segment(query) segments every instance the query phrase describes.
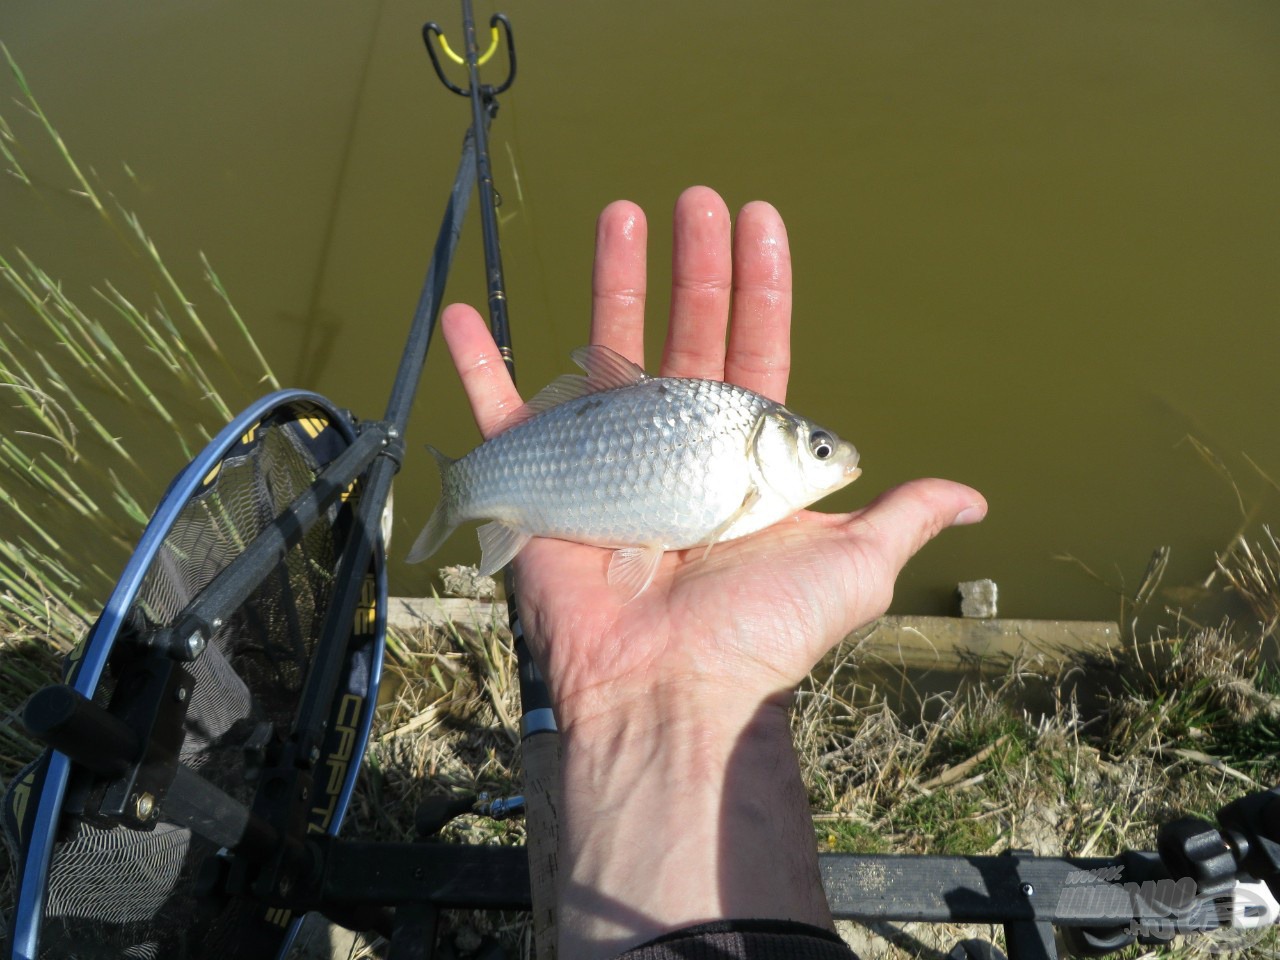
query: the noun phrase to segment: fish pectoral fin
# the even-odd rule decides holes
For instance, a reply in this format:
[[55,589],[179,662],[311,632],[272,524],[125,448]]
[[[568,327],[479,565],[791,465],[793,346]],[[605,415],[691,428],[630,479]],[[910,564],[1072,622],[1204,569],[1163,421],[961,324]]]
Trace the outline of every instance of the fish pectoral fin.
[[733,525],[750,511],[761,498],[761,494],[756,486],[752,484],[744,498],[742,504],[724,521],[712,532],[702,557],[704,561],[714,545],[731,529]]
[[629,590],[629,595],[624,603],[634,599],[649,586],[657,570],[664,552],[660,546],[654,545],[621,548],[615,551],[609,565],[607,581],[611,586],[618,586]]
[[501,521],[492,521],[479,527],[477,531],[481,549],[480,575],[491,576],[511,561],[533,536],[509,523]]

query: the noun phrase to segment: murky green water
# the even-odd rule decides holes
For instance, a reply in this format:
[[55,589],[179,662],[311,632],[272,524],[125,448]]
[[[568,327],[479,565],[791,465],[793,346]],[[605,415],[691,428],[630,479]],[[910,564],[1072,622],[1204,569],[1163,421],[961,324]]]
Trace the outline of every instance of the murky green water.
[[[825,506],[850,510],[896,482],[927,473],[968,481],[988,494],[992,513],[982,528],[951,532],[926,550],[901,581],[898,610],[942,611],[957,580],[996,578],[1007,615],[1112,617],[1115,595],[1054,555],[1070,553],[1110,580],[1135,585],[1154,546],[1173,545],[1170,585],[1199,580],[1243,520],[1233,490],[1182,438],[1192,433],[1229,465],[1256,520],[1276,519],[1280,498],[1245,458],[1280,479],[1275,380],[1280,364],[1280,7],[1273,2],[895,3],[513,3],[500,6],[515,24],[521,72],[493,129],[494,164],[504,200],[504,252],[521,383],[536,387],[567,368],[567,352],[585,338],[594,216],[606,201],[628,196],[650,211],[653,289],[667,284],[670,206],[684,185],[715,185],[735,208],[753,197],[772,200],[788,219],[797,269],[793,406],[851,437],[864,453],[864,477]],[[366,416],[380,416],[469,119],[465,104],[436,84],[417,33],[426,18],[458,36],[455,3],[205,0],[196,4],[13,0],[0,8],[0,31],[79,160],[146,223],[189,295],[214,312],[196,253],[205,250],[285,383],[317,389]],[[72,287],[139,270],[127,255],[113,252],[26,116],[2,106],[34,168],[36,188],[0,177],[0,252],[20,246]],[[393,592],[424,592],[427,572],[399,562],[435,500],[435,480],[423,442],[461,454],[477,437],[442,349],[430,357],[410,435],[412,454],[397,484]],[[151,475],[139,497],[151,505],[181,461],[147,435],[126,437]],[[478,223],[471,221],[449,294],[482,303]],[[666,298],[653,296],[650,353],[658,355]],[[446,561],[476,557],[473,532],[451,539]],[[0,295],[5,320],[29,325],[9,295]],[[172,398],[187,417],[207,416],[197,398]],[[104,551],[101,562],[118,569],[124,555]]]

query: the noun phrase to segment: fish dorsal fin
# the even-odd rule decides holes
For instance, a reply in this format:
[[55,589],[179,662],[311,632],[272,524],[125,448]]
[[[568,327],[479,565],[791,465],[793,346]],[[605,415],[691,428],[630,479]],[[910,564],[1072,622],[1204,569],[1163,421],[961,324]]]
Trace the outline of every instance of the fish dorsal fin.
[[498,432],[504,432],[525,422],[545,411],[568,401],[589,394],[590,390],[587,378],[576,374],[565,374],[550,383],[531,399],[510,413],[501,423]]
[[583,396],[640,382],[649,378],[643,369],[607,347],[599,345],[579,347],[570,354],[574,362],[587,371],[587,376],[567,374],[554,380],[523,405],[515,410],[502,421],[499,432],[504,432],[529,420],[540,413],[566,402]]
[[603,345],[590,345],[575,349],[570,355],[572,360],[587,372],[588,393],[628,386],[649,379],[643,368]]

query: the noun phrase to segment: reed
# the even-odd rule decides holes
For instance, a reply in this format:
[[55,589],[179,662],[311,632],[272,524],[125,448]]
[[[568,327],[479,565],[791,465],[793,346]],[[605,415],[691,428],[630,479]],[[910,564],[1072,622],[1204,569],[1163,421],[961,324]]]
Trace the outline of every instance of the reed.
[[[72,650],[96,615],[165,483],[251,395],[236,369],[245,351],[262,372],[257,381],[279,384],[207,257],[200,256],[204,279],[223,311],[208,322],[181,286],[138,216],[118,204],[103,203],[109,192],[77,162],[9,50],[0,46],[18,88],[18,104],[35,122],[34,130],[51,141],[74,182],[69,192],[88,200],[100,216],[100,229],[81,232],[77,254],[97,242],[105,260],[123,247],[150,277],[112,278],[77,289],[49,262],[39,263],[19,247],[0,251],[0,290],[7,294],[0,308],[0,580],[0,689],[6,708],[16,709],[35,688],[57,676],[56,661]],[[0,116],[0,148],[12,176],[51,205],[67,191],[51,185],[58,177],[32,177],[18,159],[20,126]],[[0,775],[9,776],[37,750],[18,730],[11,711],[0,724]],[[153,477],[132,452],[142,444],[172,452],[172,467]],[[194,402],[204,411],[197,417],[173,412],[176,397],[188,412]]]
[[27,174],[13,151],[16,141],[6,120],[0,115],[0,156],[3,156],[8,165],[7,172],[28,186],[32,185],[31,179]]
[[259,382],[268,384],[273,389],[280,389],[280,383],[263,355],[240,314],[234,305],[221,280],[209,262],[205,254],[201,251],[200,258],[205,270],[206,280],[222,301],[228,313],[237,327],[262,370],[262,375]]
[[194,305],[185,294],[164,262],[154,241],[146,232],[136,214],[128,211],[121,210],[126,223],[173,295],[181,305],[186,316],[212,353],[225,363],[225,358],[217,342],[195,310]]
[[[72,173],[81,188],[76,192],[89,200],[97,211],[105,216],[105,207],[79,167],[63,139],[41,107],[30,87],[23,72],[5,45],[0,42],[0,48],[25,100],[19,102],[28,112],[38,120]],[[30,180],[24,177],[24,182],[30,184]]]

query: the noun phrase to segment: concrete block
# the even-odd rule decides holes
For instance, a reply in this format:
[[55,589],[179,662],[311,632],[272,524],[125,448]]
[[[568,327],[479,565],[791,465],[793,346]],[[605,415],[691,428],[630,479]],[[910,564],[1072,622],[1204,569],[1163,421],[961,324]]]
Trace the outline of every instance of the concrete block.
[[967,618],[993,618],[997,616],[997,600],[998,590],[996,582],[987,578],[974,581],[962,582],[957,586],[960,602],[961,616]]

